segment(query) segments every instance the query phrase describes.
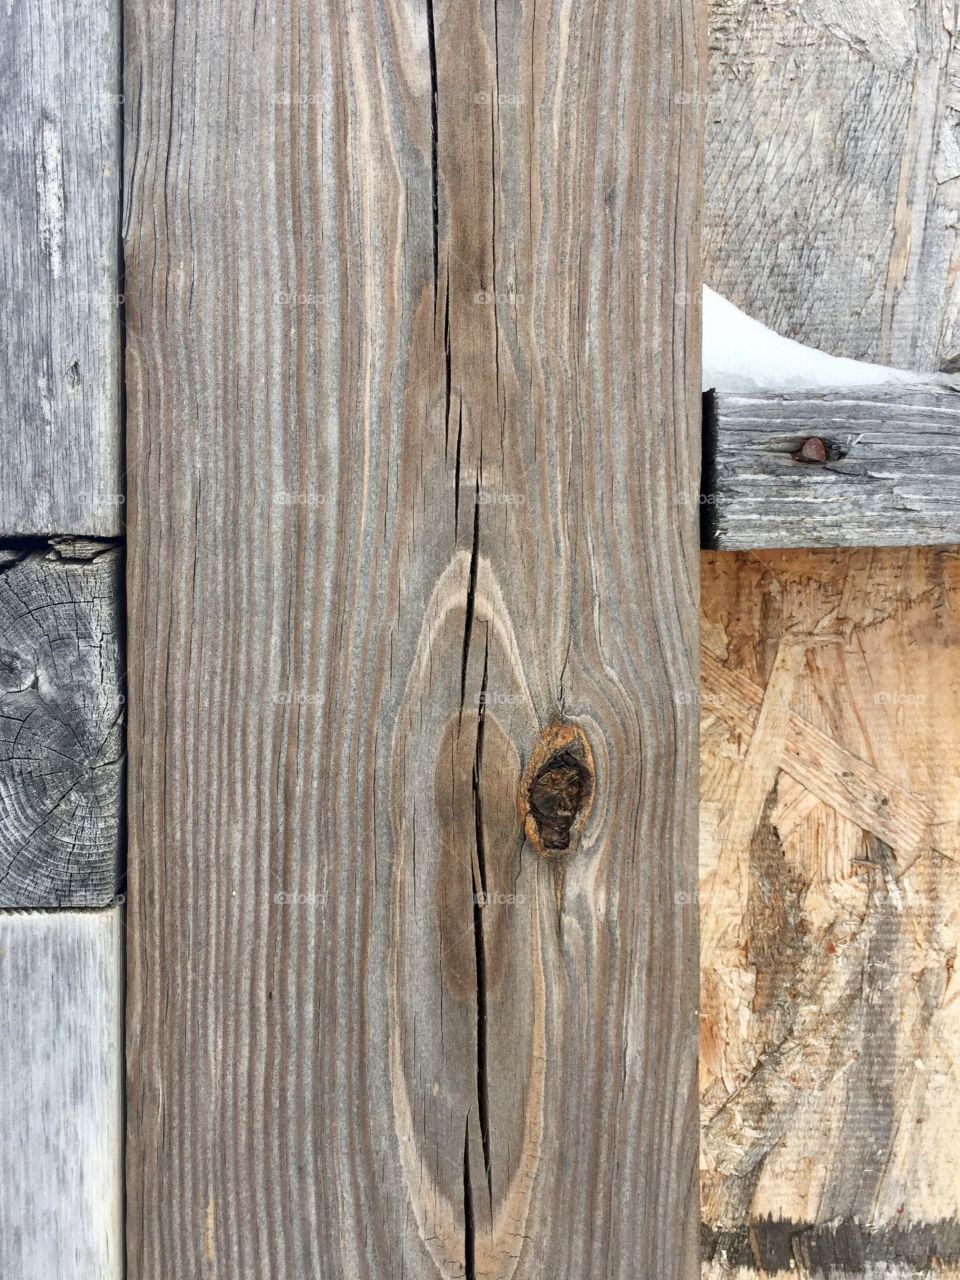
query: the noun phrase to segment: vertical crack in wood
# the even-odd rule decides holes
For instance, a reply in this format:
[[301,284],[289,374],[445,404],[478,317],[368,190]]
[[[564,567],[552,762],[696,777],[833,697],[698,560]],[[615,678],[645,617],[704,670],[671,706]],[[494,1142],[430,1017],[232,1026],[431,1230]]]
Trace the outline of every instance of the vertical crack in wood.
[[[448,259],[446,272],[445,291],[444,324],[445,395],[444,426],[444,463],[446,464],[449,451],[449,435],[452,383],[452,361],[450,331],[450,272]],[[457,508],[459,497],[458,490],[455,494],[455,503]],[[459,465],[457,478],[459,484]],[[461,421],[462,419],[462,401],[461,403]]]
[[491,1217],[493,1212],[492,1199],[492,1165],[490,1139],[487,1051],[486,959],[483,926],[483,910],[487,901],[487,885],[481,783],[486,697],[487,693],[489,645],[488,640],[485,645],[483,673],[478,708],[478,717],[472,780],[475,826],[476,852],[476,869],[474,883],[473,903],[477,996],[477,1059],[476,1082],[480,1130]]
[[459,523],[459,504],[461,477],[461,459],[463,424],[463,402],[461,394],[459,401],[458,426],[455,459],[455,539],[458,535]]
[[431,164],[432,186],[432,230],[434,285],[434,316],[437,312],[439,285],[439,145],[438,122],[438,75],[435,24],[433,0],[427,0],[426,7],[431,87]]
[[479,499],[480,483],[478,474],[475,485],[473,534],[466,599],[464,633],[461,664],[460,709],[461,717],[465,703],[467,668],[474,616],[479,545],[480,503]]
[[465,1280],[476,1280],[475,1220],[473,1204],[470,1162],[469,1116],[465,1123],[463,1163],[464,1241],[464,1272]]

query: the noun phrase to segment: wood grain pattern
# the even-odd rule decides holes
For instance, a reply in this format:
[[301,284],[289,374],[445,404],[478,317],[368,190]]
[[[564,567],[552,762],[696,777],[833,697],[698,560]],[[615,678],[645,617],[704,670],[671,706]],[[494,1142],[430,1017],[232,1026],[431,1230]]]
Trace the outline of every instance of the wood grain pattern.
[[[953,548],[708,554],[703,559],[704,674],[721,669],[735,684],[706,676],[702,702],[701,901],[705,919],[701,1010],[702,1177],[706,1280],[751,1276],[952,1277],[960,1273],[960,1183],[953,1155],[959,1138],[955,1083],[960,1065],[960,1003],[955,995],[960,851],[960,786],[952,762],[960,750],[960,554]],[[806,775],[798,771],[780,723],[730,710],[730,692],[741,679],[762,699],[784,644],[805,649],[805,662],[789,698],[793,720],[835,744],[834,755],[803,748]],[[868,810],[887,810],[890,781],[928,817],[918,840],[909,825],[879,832]],[[759,813],[750,795],[750,822],[738,813],[752,759],[765,756],[778,766]],[[862,796],[859,814],[834,797],[839,779]],[[860,761],[856,782],[835,752]],[[749,828],[733,851],[724,833]]]
[[[139,1280],[245,1277],[693,1277],[696,1273],[696,594],[698,537],[689,496],[698,486],[700,17],[692,0],[570,6],[418,3],[221,6],[127,6],[126,83],[137,88],[126,214],[130,495],[131,852],[128,1035],[128,1265]],[[523,839],[519,781],[539,739],[562,723],[580,726],[595,759],[589,788],[561,751],[533,781],[544,859]]]
[[0,258],[0,292],[4,299],[0,331],[0,403],[5,411],[0,441],[0,536],[67,534],[109,537],[119,533],[121,512],[120,451],[120,337],[119,206],[122,105],[120,94],[120,5],[112,0],[76,0],[66,7],[51,0],[29,0],[23,4],[7,4],[0,15],[0,223],[4,232],[4,250]]
[[705,282],[773,330],[835,354],[927,371],[960,367],[960,241],[956,235],[960,210],[960,56],[956,5],[935,0],[806,0],[802,2],[710,0],[710,86],[706,152]]
[[[702,499],[704,544],[714,549],[733,550],[844,546],[950,545],[960,543],[960,395],[948,386],[917,388],[883,386],[845,390],[778,393],[717,393],[705,399],[708,422]],[[825,442],[826,464],[807,463],[797,458],[803,442],[813,436]]]
[[21,1280],[119,1280],[122,1274],[121,1089],[122,1014],[120,908],[100,912],[0,914],[0,1134],[0,1232],[4,1275]]
[[121,553],[114,545],[94,542],[62,542],[49,548],[0,550],[0,908],[106,906],[117,895],[121,845],[120,824],[124,775],[123,740]]

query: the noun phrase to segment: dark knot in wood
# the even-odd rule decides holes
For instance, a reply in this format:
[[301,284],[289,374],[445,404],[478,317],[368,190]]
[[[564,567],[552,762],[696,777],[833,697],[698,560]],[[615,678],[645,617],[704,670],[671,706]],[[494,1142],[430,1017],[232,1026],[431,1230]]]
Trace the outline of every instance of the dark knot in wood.
[[553,723],[543,730],[528,763],[521,783],[520,805],[525,835],[541,857],[558,858],[573,851],[591,807],[595,789],[595,772],[592,752],[586,736],[578,726],[568,723]]

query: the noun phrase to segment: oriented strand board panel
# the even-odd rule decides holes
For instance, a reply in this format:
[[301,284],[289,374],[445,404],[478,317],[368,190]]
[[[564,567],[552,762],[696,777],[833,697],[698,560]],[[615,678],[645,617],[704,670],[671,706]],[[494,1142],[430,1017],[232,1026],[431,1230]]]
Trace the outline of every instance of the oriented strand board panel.
[[960,1274],[960,1111],[960,1005],[956,974],[960,913],[960,550],[953,548],[705,554],[703,566],[701,901],[703,920],[701,1035],[702,1183],[706,1277],[773,1276],[952,1276]]
[[123,1251],[121,1225],[122,1004],[120,907],[101,912],[0,913],[0,1178],[0,1235],[3,1275],[28,1280],[121,1280]]
[[130,497],[128,596],[131,729],[127,1189],[128,1264],[136,1280],[367,1278],[690,1280],[699,1270],[696,1200],[696,586],[698,569],[700,13],[692,0],[589,0],[578,6],[380,2],[269,6],[201,0],[189,6],[128,5],[125,17],[127,83],[138,86],[129,128],[126,228]]
[[0,259],[0,403],[4,408],[0,439],[0,536],[62,534],[114,536],[120,527],[120,349],[119,204],[122,107],[120,88],[120,5],[114,0],[74,0],[65,6],[50,0],[6,4],[0,14],[0,224],[4,232]]
[[0,908],[46,908],[108,905],[117,894],[121,849],[121,819],[124,774],[121,555],[118,547],[96,542],[65,542],[31,551],[0,549]]
[[710,80],[706,153],[705,280],[730,300],[778,332],[836,354],[925,370],[960,368],[960,237],[960,59],[957,6],[949,0],[710,0]]

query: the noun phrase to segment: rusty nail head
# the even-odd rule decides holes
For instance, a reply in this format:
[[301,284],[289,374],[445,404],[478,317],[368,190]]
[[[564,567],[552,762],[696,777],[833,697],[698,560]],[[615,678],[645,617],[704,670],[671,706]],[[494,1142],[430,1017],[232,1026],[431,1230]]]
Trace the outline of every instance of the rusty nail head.
[[806,439],[798,452],[794,455],[797,460],[805,463],[818,464],[825,464],[828,460],[828,452],[826,444],[821,438],[813,436]]

